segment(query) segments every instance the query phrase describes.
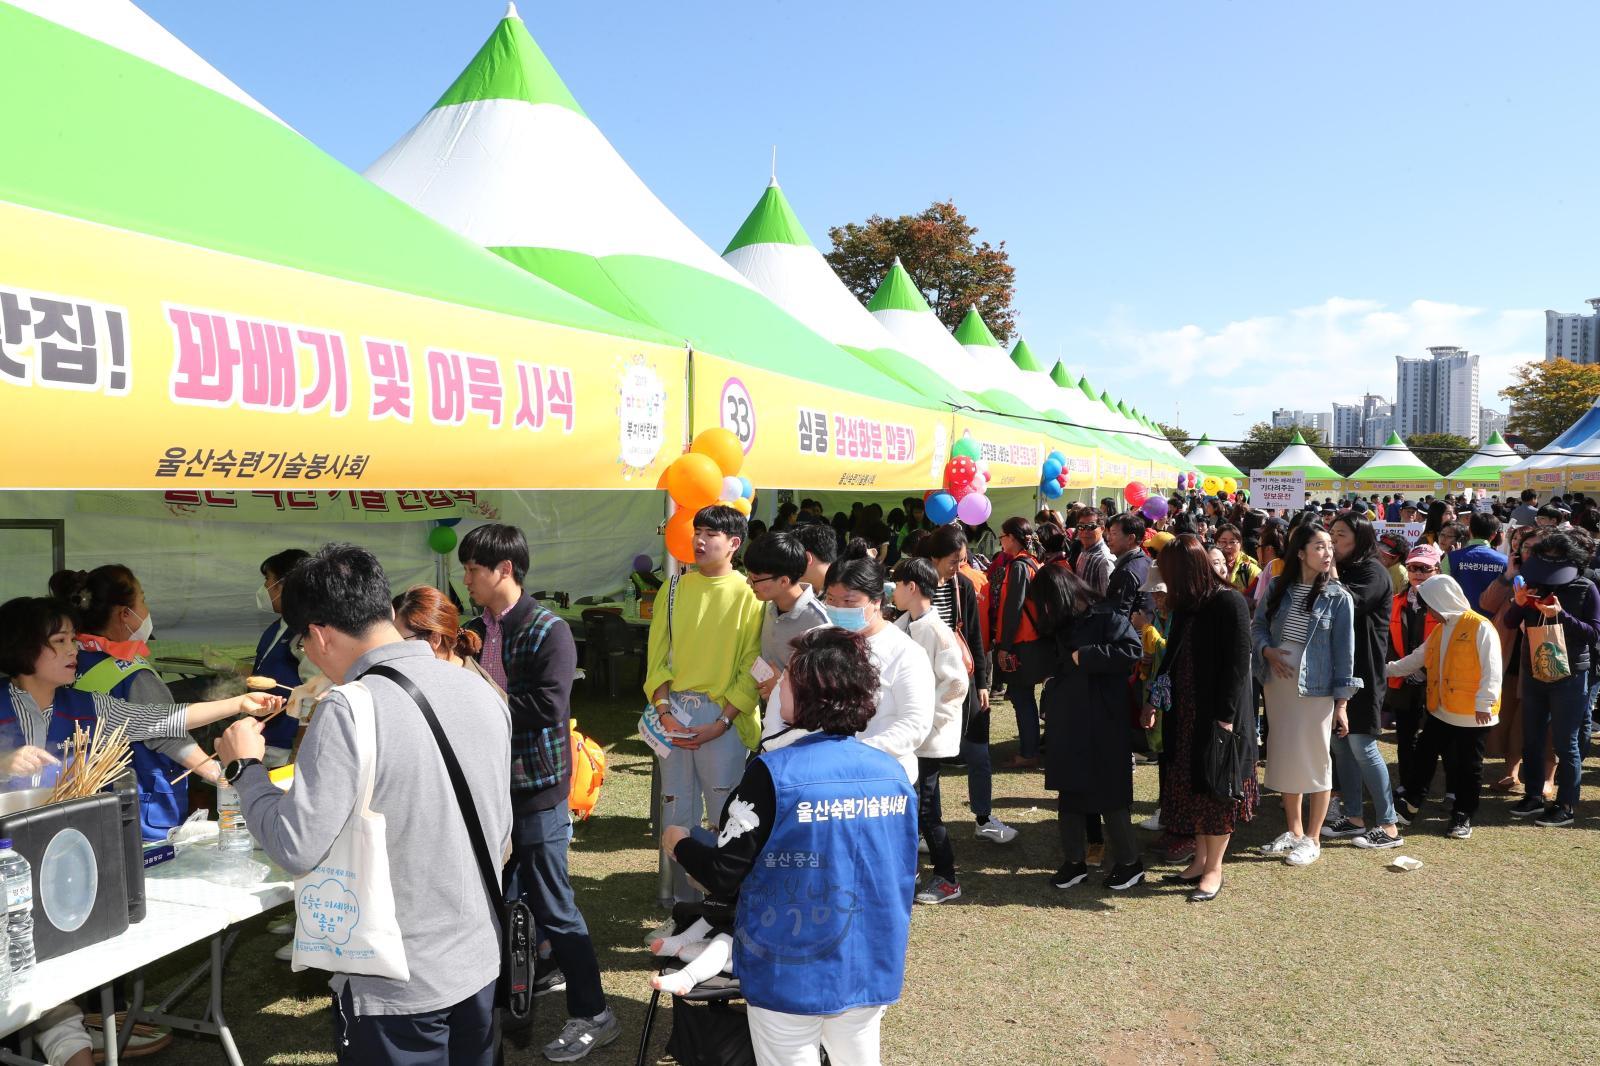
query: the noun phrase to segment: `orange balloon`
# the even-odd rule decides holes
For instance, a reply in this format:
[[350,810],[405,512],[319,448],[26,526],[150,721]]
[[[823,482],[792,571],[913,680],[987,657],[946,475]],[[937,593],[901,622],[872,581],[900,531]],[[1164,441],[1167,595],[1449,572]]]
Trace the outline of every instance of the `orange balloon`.
[[670,554],[681,563],[694,564],[693,537],[695,510],[679,509],[667,522],[665,530],[665,543]]
[[749,516],[752,510],[752,500],[741,497],[732,501],[728,504],[745,516]]
[[718,501],[722,491],[723,475],[715,460],[705,454],[689,453],[676,458],[668,469],[666,477],[667,488],[675,503],[681,508],[693,512]]
[[744,452],[738,437],[728,429],[718,427],[705,430],[695,436],[691,446],[691,454],[707,455],[715,461],[724,477],[737,476],[743,464]]

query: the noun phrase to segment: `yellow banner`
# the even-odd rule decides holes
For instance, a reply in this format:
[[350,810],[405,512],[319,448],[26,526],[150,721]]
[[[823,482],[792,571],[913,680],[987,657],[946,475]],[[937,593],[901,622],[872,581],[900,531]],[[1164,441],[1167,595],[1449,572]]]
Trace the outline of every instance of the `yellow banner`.
[[1407,492],[1426,493],[1436,493],[1444,491],[1446,482],[1442,479],[1431,480],[1417,479],[1409,480],[1353,479],[1346,484],[1350,489],[1366,493],[1376,492],[1383,493]]
[[989,465],[989,487],[1012,487],[1037,488],[1041,479],[1044,459],[1052,449],[1044,435],[1025,428],[987,419],[957,410],[952,416],[952,442],[968,434],[977,442],[981,459]]
[[745,450],[746,460],[741,473],[759,487],[800,489],[925,490],[940,484],[951,444],[949,415],[849,392],[696,352],[693,357],[693,426],[697,432],[720,425],[736,434]]
[[682,448],[685,353],[675,348],[595,334],[337,279],[11,205],[0,206],[0,410],[12,446],[0,453],[0,488],[380,490],[466,485],[476,488],[655,488],[661,470]]
[[1592,492],[1600,488],[1600,465],[1592,464],[1584,466],[1565,469],[1565,486],[1569,490]]
[[1503,470],[1498,479],[1499,488],[1501,492],[1519,492],[1527,487],[1527,471],[1510,472]]
[[1567,472],[1564,468],[1546,469],[1535,469],[1526,471],[1526,487],[1536,489],[1542,492],[1558,492],[1563,490],[1567,476]]

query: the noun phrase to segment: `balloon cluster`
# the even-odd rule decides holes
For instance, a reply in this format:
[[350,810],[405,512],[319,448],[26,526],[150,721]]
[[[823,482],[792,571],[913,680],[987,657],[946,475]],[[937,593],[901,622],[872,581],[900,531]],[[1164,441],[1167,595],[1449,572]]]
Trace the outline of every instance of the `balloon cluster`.
[[729,430],[718,427],[703,431],[694,438],[689,451],[668,466],[658,486],[667,490],[678,508],[666,524],[665,535],[668,552],[682,563],[693,563],[693,521],[696,513],[704,507],[719,503],[729,506],[748,516],[753,508],[754,488],[749,479],[739,475],[745,455],[737,435]]
[[987,466],[982,460],[979,446],[968,431],[952,446],[950,458],[945,466],[942,490],[934,490],[925,495],[924,503],[926,518],[935,525],[942,525],[957,519],[970,526],[981,525],[991,516],[992,506],[986,495],[988,481]]
[[1061,451],[1051,451],[1042,465],[1040,491],[1045,498],[1053,500],[1059,498],[1065,491],[1070,476],[1066,468],[1067,460]]
[[1231,476],[1219,478],[1213,475],[1202,475],[1197,472],[1179,473],[1177,480],[1178,490],[1199,491],[1205,495],[1214,497],[1224,495],[1231,496],[1240,489],[1237,480]]
[[1130,507],[1143,515],[1150,522],[1160,521],[1167,516],[1169,509],[1168,501],[1160,495],[1152,492],[1142,482],[1132,481],[1125,486],[1123,494]]

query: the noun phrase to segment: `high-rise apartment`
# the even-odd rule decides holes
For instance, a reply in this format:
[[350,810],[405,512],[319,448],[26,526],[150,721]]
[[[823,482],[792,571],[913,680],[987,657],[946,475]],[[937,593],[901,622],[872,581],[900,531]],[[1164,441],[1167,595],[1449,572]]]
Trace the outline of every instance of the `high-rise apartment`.
[[1592,310],[1590,314],[1564,313],[1546,309],[1546,361],[1564,360],[1584,364],[1600,363],[1600,297],[1587,300]]
[[1435,346],[1428,348],[1428,358],[1397,356],[1397,385],[1394,412],[1395,429],[1404,439],[1419,433],[1452,433],[1474,442],[1480,440],[1479,357],[1457,346]]
[[1331,410],[1332,431],[1328,441],[1335,447],[1358,447],[1362,446],[1363,407],[1359,405],[1334,403]]

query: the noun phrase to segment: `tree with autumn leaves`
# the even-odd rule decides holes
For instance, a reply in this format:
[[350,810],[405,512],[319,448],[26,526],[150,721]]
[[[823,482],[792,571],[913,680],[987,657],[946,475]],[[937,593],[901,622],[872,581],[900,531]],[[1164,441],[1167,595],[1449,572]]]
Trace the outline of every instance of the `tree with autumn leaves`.
[[862,223],[848,223],[828,229],[833,248],[825,255],[829,264],[853,294],[865,304],[869,301],[897,257],[916,282],[934,313],[949,330],[957,329],[969,306],[975,306],[993,334],[1003,344],[1015,333],[1014,274],[1003,240],[996,245],[977,240],[978,231],[951,201],[939,201],[917,214],[888,218],[875,214]]
[[1526,363],[1516,368],[1516,381],[1499,393],[1512,402],[1512,412],[1506,432],[1521,437],[1524,444],[1536,452],[1568,428],[1592,406],[1600,395],[1600,365],[1574,363],[1563,360]]

